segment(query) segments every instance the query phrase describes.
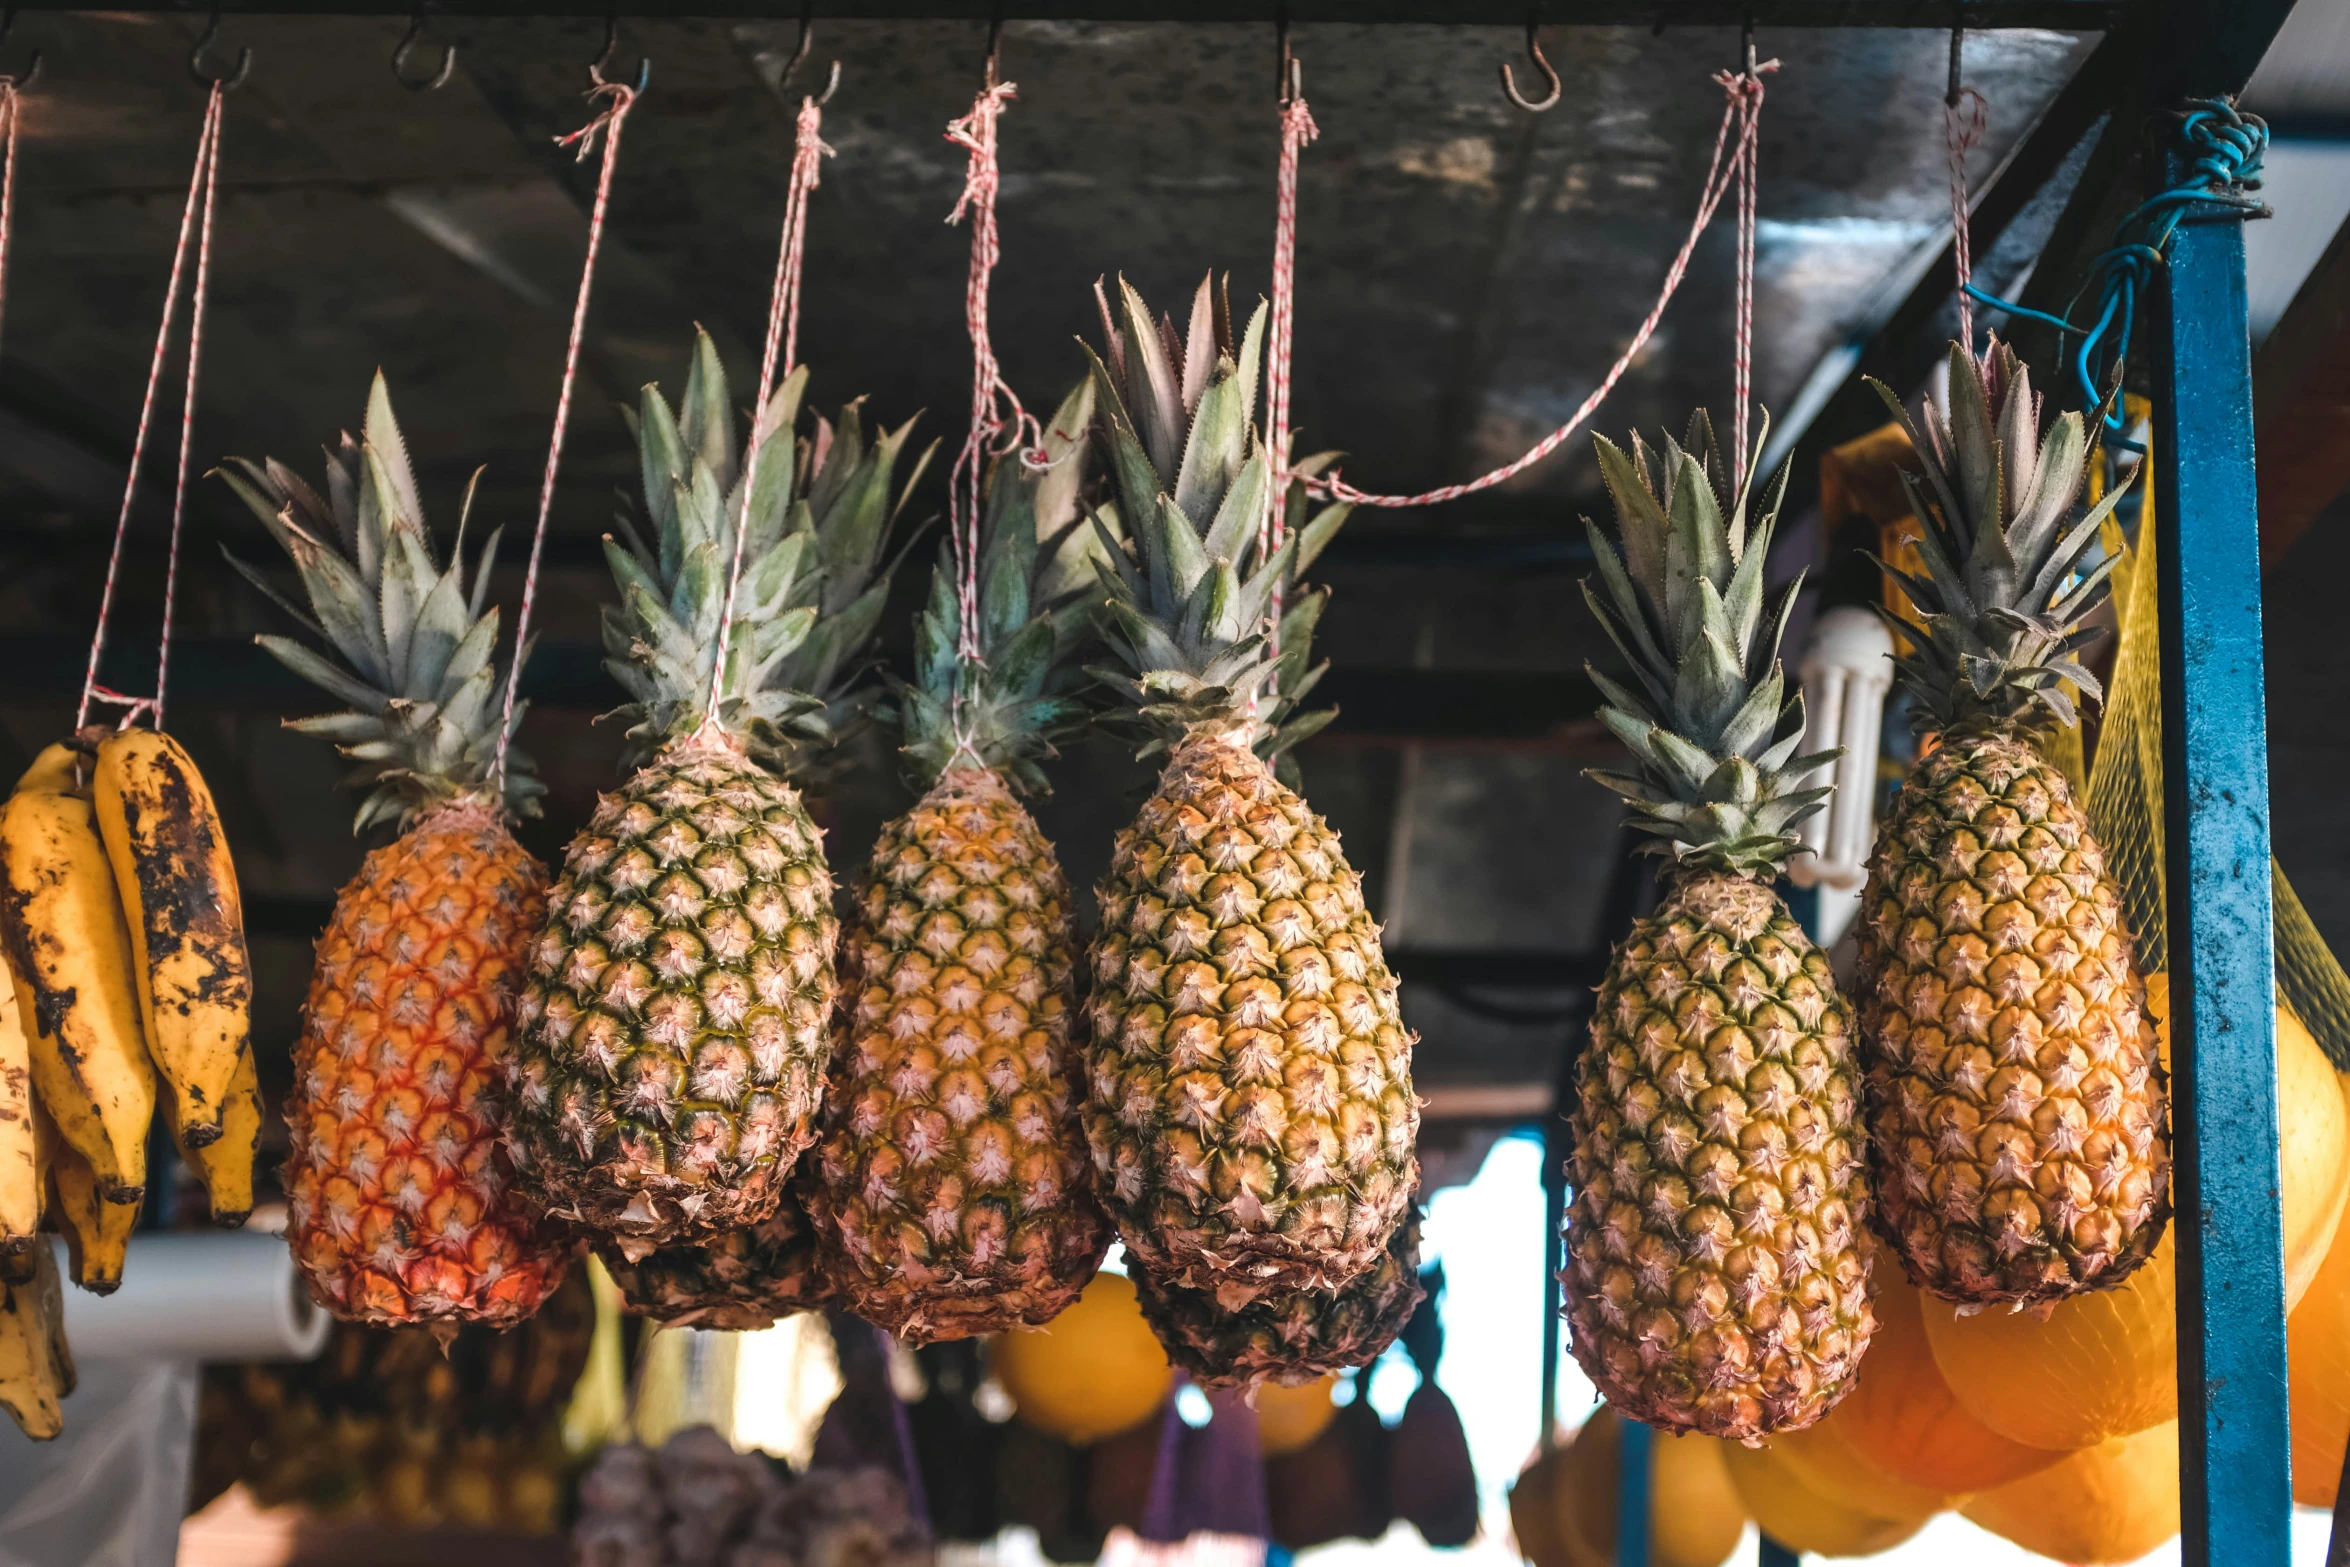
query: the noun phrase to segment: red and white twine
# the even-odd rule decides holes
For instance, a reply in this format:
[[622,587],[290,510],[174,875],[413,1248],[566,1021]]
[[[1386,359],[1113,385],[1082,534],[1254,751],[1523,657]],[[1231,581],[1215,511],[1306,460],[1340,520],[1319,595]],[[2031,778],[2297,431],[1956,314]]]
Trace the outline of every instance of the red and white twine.
[[1971,354],[1974,342],[1973,299],[1967,291],[1971,281],[1970,206],[1968,195],[1966,161],[1969,153],[1981,142],[1988,129],[1988,111],[1986,98],[1973,87],[1957,87],[1945,100],[1944,110],[1959,337]]
[[601,101],[599,112],[579,130],[557,139],[557,145],[577,148],[577,157],[584,162],[602,136],[603,152],[580,281],[576,297],[520,607],[516,618],[513,660],[505,688],[500,727],[490,779],[491,791],[502,794],[515,722],[517,700],[552,507],[584,339],[593,281],[606,222],[619,147],[626,118],[636,102],[636,90],[621,82],[600,82],[587,94],[592,102]]
[[[102,701],[125,709],[121,723],[126,728],[144,712],[161,729],[170,646],[178,551],[184,517],[187,468],[198,382],[204,305],[209,283],[212,222],[223,121],[224,86],[216,82],[210,91],[135,436],[74,728],[88,724],[92,703]],[[142,466],[191,249],[196,259],[182,420],[160,636],[156,690],[152,697],[130,697],[99,684],[98,674]],[[13,166],[15,109],[10,107],[10,161]]]
[[[1606,375],[1567,421],[1511,462],[1470,480],[1411,495],[1373,494],[1346,484],[1335,470],[1304,480],[1311,493],[1359,505],[1398,509],[1438,504],[1501,485],[1553,454],[1600,407],[1645,347],[1685,277],[1697,243],[1733,184],[1740,189],[1741,225],[1738,258],[1738,322],[1735,358],[1741,461],[1750,381],[1753,293],[1753,207],[1759,121],[1764,95],[1763,74],[1778,70],[1779,62],[1771,59],[1746,70],[1716,73],[1727,97],[1696,216],[1666,274],[1656,302]],[[1294,195],[1279,208],[1272,284],[1275,319],[1283,317],[1294,290]],[[1287,385],[1286,343],[1280,343],[1268,369],[1269,384]],[[1291,143],[1285,118],[1284,161],[1288,161]]]
[[[797,364],[796,344],[805,250],[805,236],[809,197],[820,181],[820,160],[834,151],[821,140],[821,103],[805,95],[796,121],[794,150],[776,272],[771,294],[750,443],[741,480],[742,501],[736,519],[727,586],[708,698],[697,735],[716,732],[752,505],[765,439],[764,425],[780,364],[785,375]],[[773,438],[792,440],[791,430],[773,431]]]
[[1020,449],[1024,464],[1033,469],[1044,466],[1042,431],[1002,375],[992,341],[989,312],[992,273],[1002,257],[996,211],[1001,182],[997,126],[1005,107],[1017,95],[1014,83],[992,81],[978,93],[968,114],[949,123],[945,137],[968,152],[965,185],[946,222],[970,221],[970,259],[966,282],[965,315],[973,362],[969,427],[949,477],[949,540],[956,572],[959,658],[983,662],[979,620],[980,517],[987,459]]
[[1732,466],[1741,487],[1751,458],[1748,442],[1751,408],[1756,209],[1759,178],[1759,116],[1764,90],[1761,74],[1779,68],[1775,59],[1739,73],[1725,72],[1717,76],[1738,112],[1737,175],[1737,252],[1735,275],[1734,402],[1733,416],[1735,461]]

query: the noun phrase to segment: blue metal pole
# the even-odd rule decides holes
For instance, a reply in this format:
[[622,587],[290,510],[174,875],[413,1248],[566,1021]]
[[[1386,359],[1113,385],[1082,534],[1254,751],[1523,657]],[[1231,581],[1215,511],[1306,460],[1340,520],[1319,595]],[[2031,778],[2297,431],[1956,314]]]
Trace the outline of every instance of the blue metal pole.
[[[2213,208],[2193,212],[2176,230],[2162,274],[2157,378],[2163,711],[2177,1241],[2183,1567],[2287,1567],[2291,1504],[2274,1024],[2269,812],[2249,341],[2241,213]],[[2168,151],[2170,184],[2188,173],[2176,149]]]
[[1621,1425],[1616,1526],[1616,1567],[1650,1567],[1653,1431],[1645,1424],[1625,1418]]

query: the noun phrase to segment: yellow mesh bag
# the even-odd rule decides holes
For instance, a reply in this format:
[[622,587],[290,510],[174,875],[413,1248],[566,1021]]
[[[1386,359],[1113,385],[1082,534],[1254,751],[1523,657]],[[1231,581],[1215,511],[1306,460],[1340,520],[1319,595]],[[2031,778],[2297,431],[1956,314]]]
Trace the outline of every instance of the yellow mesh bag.
[[[2167,969],[2167,950],[2159,641],[2160,612],[2156,571],[2155,506],[2150,459],[2139,468],[2145,489],[2136,546],[2124,545],[2118,526],[2107,523],[2106,547],[2121,554],[2112,597],[2119,621],[2118,643],[2087,791],[2087,813],[2121,889],[2142,970]],[[2272,858],[2276,981],[2283,1000],[2312,1032],[2337,1070],[2350,1070],[2350,978],[2325,944],[2277,862]]]

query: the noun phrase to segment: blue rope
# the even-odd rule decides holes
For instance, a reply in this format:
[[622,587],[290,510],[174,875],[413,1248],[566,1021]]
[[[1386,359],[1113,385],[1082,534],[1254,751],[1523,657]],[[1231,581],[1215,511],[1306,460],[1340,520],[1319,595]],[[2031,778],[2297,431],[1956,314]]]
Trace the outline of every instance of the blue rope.
[[[2138,449],[2120,437],[2124,425],[2120,399],[2102,389],[2119,386],[2117,368],[2126,358],[2139,295],[2164,264],[2168,243],[2179,222],[2194,208],[2214,206],[2245,212],[2263,211],[2262,203],[2244,192],[2258,190],[2269,132],[2260,117],[2241,113],[2226,98],[2195,99],[2176,129],[2192,157],[2182,181],[2136,207],[2116,225],[2115,244],[2093,260],[2088,279],[2058,315],[2021,306],[1967,283],[1965,292],[1984,305],[2054,327],[2061,335],[2081,338],[2073,363],[2085,407],[2100,409],[2103,424],[2117,444]],[[2071,319],[2078,305],[2094,294],[2097,319],[2085,328]]]

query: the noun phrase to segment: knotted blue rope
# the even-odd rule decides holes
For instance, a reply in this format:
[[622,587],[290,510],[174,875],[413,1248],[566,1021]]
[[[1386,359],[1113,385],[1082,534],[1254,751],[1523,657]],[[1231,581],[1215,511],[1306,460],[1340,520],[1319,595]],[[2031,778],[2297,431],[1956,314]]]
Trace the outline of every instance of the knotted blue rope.
[[[2093,260],[2088,279],[2067,303],[2062,316],[2023,307],[1967,283],[1964,292],[1985,305],[2055,327],[2060,334],[2081,337],[2073,364],[2085,408],[2099,408],[2105,427],[2119,445],[2139,449],[2119,437],[2124,425],[2120,400],[2104,388],[2119,388],[2118,365],[2126,359],[2139,293],[2165,263],[2168,243],[2179,222],[2194,208],[2214,206],[2249,213],[2264,213],[2264,205],[2247,193],[2259,189],[2262,161],[2270,136],[2260,117],[2242,113],[2226,98],[2194,99],[2175,129],[2190,158],[2180,181],[2135,208],[2116,225],[2114,245]],[[2078,305],[2094,295],[2097,317],[2085,328],[2071,319]]]

